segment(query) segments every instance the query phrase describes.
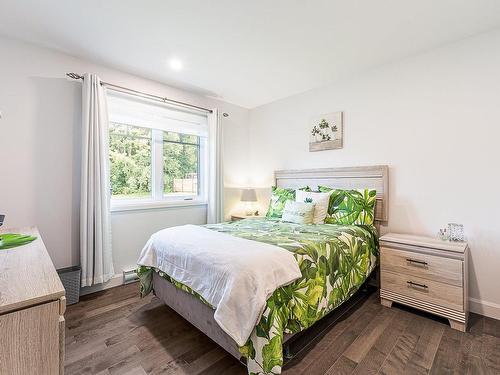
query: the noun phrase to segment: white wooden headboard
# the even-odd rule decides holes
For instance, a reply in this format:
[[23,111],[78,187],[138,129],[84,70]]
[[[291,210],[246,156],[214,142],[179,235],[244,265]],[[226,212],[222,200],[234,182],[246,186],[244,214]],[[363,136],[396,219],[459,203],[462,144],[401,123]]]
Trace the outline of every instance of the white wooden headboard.
[[275,171],[276,186],[286,188],[298,188],[308,186],[315,190],[318,185],[322,185],[334,188],[345,189],[358,189],[365,188],[376,189],[377,193],[377,200],[375,212],[375,220],[385,224],[388,220],[389,193],[388,182],[388,175],[389,169],[387,165],[378,165],[376,166],[350,167],[294,170],[285,170]]

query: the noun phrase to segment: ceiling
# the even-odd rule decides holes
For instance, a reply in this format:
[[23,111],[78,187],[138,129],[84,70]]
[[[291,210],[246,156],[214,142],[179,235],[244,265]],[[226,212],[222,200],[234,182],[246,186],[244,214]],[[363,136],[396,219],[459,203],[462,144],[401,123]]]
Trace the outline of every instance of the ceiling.
[[[251,108],[324,85],[360,71],[479,33],[500,27],[500,1],[496,0],[260,0],[176,0],[78,0],[0,0],[0,33],[29,41],[177,87],[194,91],[246,107]],[[180,59],[185,67],[180,71],[171,70],[168,62],[173,58]]]

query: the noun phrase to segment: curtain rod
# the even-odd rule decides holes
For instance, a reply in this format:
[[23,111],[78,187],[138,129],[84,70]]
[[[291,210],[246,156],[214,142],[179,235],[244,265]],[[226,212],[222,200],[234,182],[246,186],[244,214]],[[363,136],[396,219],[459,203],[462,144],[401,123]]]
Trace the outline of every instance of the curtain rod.
[[[131,89],[117,85],[102,81],[101,80],[101,85],[109,87],[118,91],[123,91],[134,94],[134,95],[155,100],[160,101],[164,103],[170,103],[178,105],[185,107],[192,108],[212,113],[213,111],[210,109],[171,99],[155,95],[142,92],[137,90]],[[77,80],[84,80],[84,76],[80,75],[76,73],[65,73],[69,78]],[[223,113],[223,117],[228,117],[228,113]]]

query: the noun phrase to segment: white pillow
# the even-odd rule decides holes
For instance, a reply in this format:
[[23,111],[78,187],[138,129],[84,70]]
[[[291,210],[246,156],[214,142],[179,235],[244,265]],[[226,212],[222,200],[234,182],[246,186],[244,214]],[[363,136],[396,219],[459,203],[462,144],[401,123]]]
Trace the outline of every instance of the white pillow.
[[315,204],[315,207],[313,220],[313,224],[323,224],[328,212],[328,208],[329,204],[330,196],[334,191],[326,192],[309,192],[300,190],[296,190],[296,202],[310,202]]
[[295,202],[291,200],[287,200],[284,208],[281,220],[285,222],[290,222],[300,224],[312,224],[314,215],[315,203]]

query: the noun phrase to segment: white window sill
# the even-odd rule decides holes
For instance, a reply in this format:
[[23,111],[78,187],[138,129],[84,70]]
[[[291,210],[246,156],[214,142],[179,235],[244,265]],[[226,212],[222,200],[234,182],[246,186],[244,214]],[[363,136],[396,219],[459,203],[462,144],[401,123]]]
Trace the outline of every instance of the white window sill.
[[135,201],[111,201],[111,213],[118,212],[141,210],[148,210],[161,209],[178,208],[187,207],[202,206],[206,206],[208,202],[201,200],[172,200],[158,201],[139,200]]

